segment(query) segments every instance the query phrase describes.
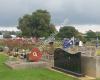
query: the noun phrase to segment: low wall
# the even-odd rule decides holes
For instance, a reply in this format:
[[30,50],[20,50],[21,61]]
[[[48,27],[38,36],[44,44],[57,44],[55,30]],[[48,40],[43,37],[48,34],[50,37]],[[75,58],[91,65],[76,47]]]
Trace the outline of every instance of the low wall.
[[89,57],[87,56],[82,56],[82,70],[84,74],[85,72],[85,75],[93,77],[100,78],[100,56]]
[[97,56],[96,59],[96,77],[99,78],[100,78],[100,56]]
[[85,72],[85,75],[92,76],[92,77],[96,77],[96,61],[95,57],[92,57],[82,56],[82,70],[84,74]]
[[20,69],[33,68],[38,68],[36,67],[41,68],[42,67],[43,68],[47,68],[48,66],[48,64],[47,63],[43,61],[37,62],[24,62],[12,61],[13,62],[9,61],[11,62],[5,62],[5,63],[9,68],[16,69]]

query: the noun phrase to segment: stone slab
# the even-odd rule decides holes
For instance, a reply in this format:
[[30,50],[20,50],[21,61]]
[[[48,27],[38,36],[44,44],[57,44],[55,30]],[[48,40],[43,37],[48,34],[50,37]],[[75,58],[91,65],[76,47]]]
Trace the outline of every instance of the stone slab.
[[40,68],[38,67],[42,68],[41,67],[45,68],[48,67],[48,63],[46,62],[41,61],[37,62],[23,62],[15,61],[11,61],[9,62],[5,62],[5,63],[9,68],[14,69],[20,69],[33,68],[38,68],[36,67]]

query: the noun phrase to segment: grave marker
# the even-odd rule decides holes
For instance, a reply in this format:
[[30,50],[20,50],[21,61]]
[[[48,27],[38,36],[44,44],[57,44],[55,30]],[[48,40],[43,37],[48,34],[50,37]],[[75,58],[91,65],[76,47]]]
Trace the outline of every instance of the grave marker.
[[42,58],[42,54],[38,48],[33,48],[31,52],[30,54],[29,52],[28,59],[30,61],[37,62],[38,61]]
[[55,50],[54,55],[54,68],[68,73],[78,76],[84,76],[81,69],[81,53],[79,52],[75,54],[71,54],[59,48]]

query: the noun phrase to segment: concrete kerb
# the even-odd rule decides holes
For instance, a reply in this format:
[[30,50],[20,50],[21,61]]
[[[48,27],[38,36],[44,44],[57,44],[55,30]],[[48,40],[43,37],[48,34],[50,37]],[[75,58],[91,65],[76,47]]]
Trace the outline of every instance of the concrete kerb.
[[41,68],[39,67],[43,68],[47,68],[48,67],[47,62],[39,61],[41,62],[21,62],[15,61],[17,62],[5,62],[5,63],[9,68],[14,69],[20,69],[33,68]]
[[83,77],[77,77],[73,75],[68,74],[57,70],[53,69],[49,67],[48,69],[53,70],[51,71],[56,71],[56,72],[64,74],[66,76],[68,76],[79,79],[80,80],[96,80],[96,78],[87,76]]

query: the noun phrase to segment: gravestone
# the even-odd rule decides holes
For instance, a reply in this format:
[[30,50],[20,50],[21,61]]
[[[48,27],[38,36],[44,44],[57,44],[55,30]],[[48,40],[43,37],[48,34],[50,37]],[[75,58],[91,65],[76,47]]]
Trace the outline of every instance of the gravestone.
[[28,54],[28,60],[33,62],[37,62],[40,61],[41,57],[42,59],[42,54],[40,50],[37,48],[33,48],[31,52],[31,53]]
[[78,76],[84,76],[83,72],[82,74],[81,63],[81,52],[75,53],[77,54],[72,54],[65,51],[59,48],[57,48],[54,53],[54,67],[53,68],[60,70],[64,72],[65,72]]

